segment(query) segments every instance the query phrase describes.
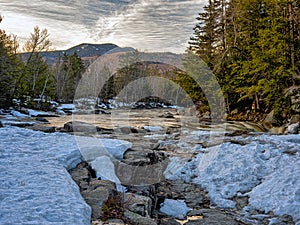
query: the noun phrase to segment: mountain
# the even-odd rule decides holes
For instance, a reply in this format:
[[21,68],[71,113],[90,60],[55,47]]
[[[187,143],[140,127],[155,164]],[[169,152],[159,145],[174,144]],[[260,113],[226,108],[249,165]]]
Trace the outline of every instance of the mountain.
[[[64,54],[70,55],[74,54],[75,51],[81,59],[87,64],[93,61],[98,57],[106,53],[129,52],[134,50],[133,48],[129,47],[122,48],[114,44],[109,43],[105,44],[93,44],[83,43],[76,46],[70,48],[66,50],[59,50],[44,52],[40,52],[40,55],[45,59],[48,64],[53,64],[57,62]],[[29,55],[31,53],[21,53],[21,57],[25,60]]]

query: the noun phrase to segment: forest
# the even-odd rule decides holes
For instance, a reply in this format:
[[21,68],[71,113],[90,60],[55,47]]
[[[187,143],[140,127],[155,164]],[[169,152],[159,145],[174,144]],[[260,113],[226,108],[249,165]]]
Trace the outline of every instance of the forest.
[[[259,117],[274,111],[274,117],[278,120],[278,125],[295,113],[299,113],[299,102],[295,104],[293,95],[299,90],[300,74],[300,1],[296,0],[209,0],[195,21],[194,31],[191,31],[191,36],[186,52],[199,57],[199,63],[203,60],[213,73],[221,88],[225,101],[227,114],[232,114],[238,112],[244,114],[254,113]],[[16,36],[6,34],[5,30],[0,30],[0,107],[6,107],[12,105],[13,99],[30,102],[35,99],[42,101],[49,99],[64,102],[72,101],[76,87],[85,69],[84,64],[75,51],[73,55],[63,55],[55,65],[48,65],[38,52],[53,50],[47,29],[36,27],[21,50]],[[202,111],[208,110],[206,96],[192,78],[182,71],[175,71],[173,75],[167,75],[185,90]],[[131,81],[142,68],[135,63],[119,70],[119,75],[99,94],[112,97],[125,86],[120,85],[120,80],[124,80],[125,76],[132,77],[126,81]],[[28,53],[20,57],[19,50]],[[149,75],[149,70],[145,71],[141,76]],[[185,65],[189,64],[187,55]]]
[[267,113],[273,110],[278,121],[282,121],[297,111],[299,106],[293,106],[291,96],[299,84],[300,78],[300,1],[296,0],[232,0],[228,1],[224,0],[209,0],[203,11],[197,18],[197,23],[194,29],[194,34],[189,43],[189,51],[201,57],[214,73],[222,89],[226,102],[226,106],[228,113],[237,110],[243,112],[251,110],[262,113]]

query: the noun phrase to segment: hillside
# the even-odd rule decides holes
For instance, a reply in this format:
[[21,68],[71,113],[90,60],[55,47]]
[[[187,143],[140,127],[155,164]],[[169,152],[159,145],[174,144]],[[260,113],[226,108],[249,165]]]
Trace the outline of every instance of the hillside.
[[[66,50],[59,50],[44,52],[40,52],[40,55],[45,59],[48,64],[52,64],[56,63],[63,54],[72,55],[75,51],[81,59],[86,63],[87,63],[104,54],[110,52],[114,53],[119,52],[129,52],[134,50],[133,48],[129,47],[122,48],[114,44],[109,43],[105,44],[95,44],[83,43],[78,45],[77,45]],[[22,59],[26,58],[29,54],[30,53],[21,53]]]

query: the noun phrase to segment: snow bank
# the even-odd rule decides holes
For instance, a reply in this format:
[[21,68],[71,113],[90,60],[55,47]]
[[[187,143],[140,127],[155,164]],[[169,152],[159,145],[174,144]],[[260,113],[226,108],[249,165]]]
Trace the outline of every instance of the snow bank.
[[49,134],[13,127],[5,127],[0,129],[0,224],[90,224],[90,219],[91,209],[85,202],[81,196],[78,187],[73,181],[66,169],[69,169],[77,165],[83,159],[73,137],[69,135],[59,133]]
[[[267,213],[272,211],[279,216],[286,214],[291,215],[298,224],[300,223],[300,135],[284,135],[280,136],[272,135],[261,135],[254,137],[233,137],[245,145],[234,144],[229,142],[213,147],[207,148],[199,153],[191,162],[187,162],[180,168],[174,169],[172,174],[165,174],[170,179],[181,179],[202,185],[208,192],[208,194],[214,204],[219,207],[230,208],[234,208],[237,204],[231,199],[235,196],[249,196],[249,205],[244,208],[245,215],[252,210],[258,210]],[[178,165],[178,158],[174,158],[172,163]],[[203,138],[199,136],[199,139]]]
[[[67,171],[75,166],[84,159],[83,156],[87,156],[90,160],[95,159],[94,164],[99,160],[98,156],[105,156],[103,150],[112,157],[119,159],[123,158],[124,152],[133,145],[129,142],[120,140],[104,139],[97,139],[89,137],[78,137],[62,133],[56,133],[48,134],[20,128],[7,126],[0,129],[0,224],[90,224],[91,209],[85,202],[81,196],[78,188]],[[88,152],[82,147],[89,147]],[[107,179],[115,180],[108,176]]]

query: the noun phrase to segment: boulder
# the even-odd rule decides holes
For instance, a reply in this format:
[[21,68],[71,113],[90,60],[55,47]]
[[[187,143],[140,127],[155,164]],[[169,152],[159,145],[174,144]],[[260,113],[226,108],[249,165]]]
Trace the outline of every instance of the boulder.
[[48,123],[50,122],[46,119],[42,117],[36,117],[36,121],[42,122],[44,123]]
[[136,213],[132,212],[128,210],[125,210],[125,214],[124,212],[126,219],[128,219],[130,222],[130,224],[135,225],[157,225],[157,223],[152,219],[148,217],[144,217]]
[[97,129],[97,127],[95,125],[84,122],[78,121],[71,121],[64,124],[64,130],[68,132],[77,132],[92,133],[96,133]]
[[150,217],[151,213],[152,204],[152,200],[148,197],[131,193],[126,193],[124,197],[124,203],[126,208],[132,212],[136,213],[144,217]]
[[295,123],[288,126],[286,130],[286,133],[291,134],[298,134],[300,126],[300,125],[299,121],[298,123]]
[[113,130],[117,133],[126,134],[134,133],[138,133],[138,130],[135,128],[130,126],[126,126],[124,127],[120,127]]
[[35,131],[39,131],[47,133],[52,133],[56,132],[56,127],[50,126],[49,127],[47,126],[35,125],[27,128],[34,130]]
[[241,224],[239,223],[235,220],[234,216],[230,214],[220,210],[216,209],[203,209],[199,210],[191,211],[189,214],[189,216],[202,216],[202,218],[200,219],[194,220],[190,220],[184,225],[220,225],[218,224],[227,225],[237,225]]
[[0,122],[0,128],[4,126],[3,125],[1,121]]
[[103,213],[102,208],[104,204],[108,199],[111,195],[112,197],[116,191],[115,184],[109,181],[105,180],[101,180],[93,179],[89,185],[88,189],[81,192],[81,193],[87,204],[91,206],[92,210],[92,219],[97,219],[101,217]]

